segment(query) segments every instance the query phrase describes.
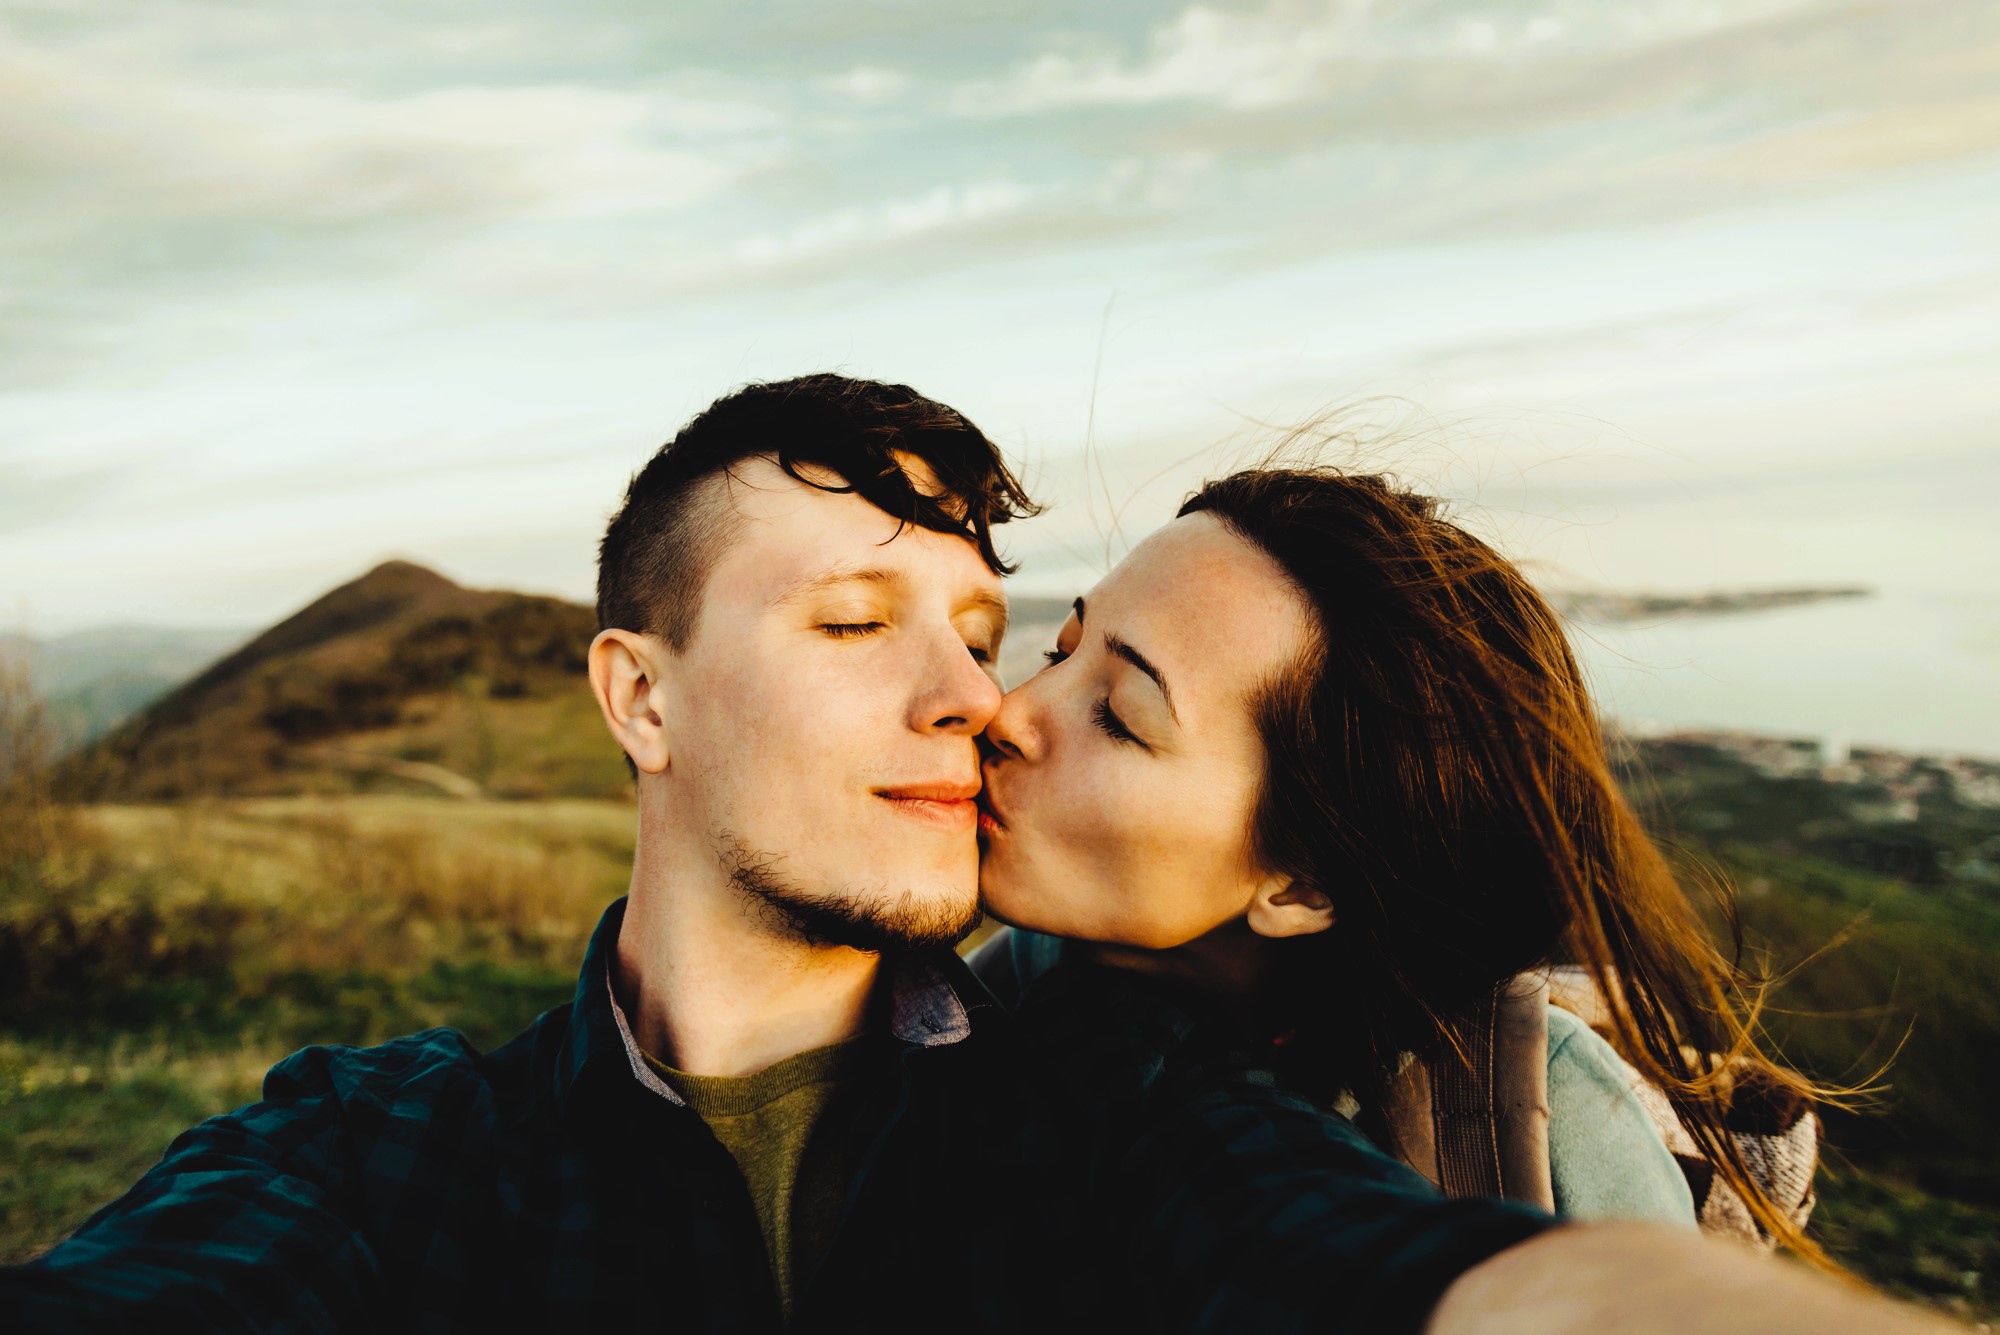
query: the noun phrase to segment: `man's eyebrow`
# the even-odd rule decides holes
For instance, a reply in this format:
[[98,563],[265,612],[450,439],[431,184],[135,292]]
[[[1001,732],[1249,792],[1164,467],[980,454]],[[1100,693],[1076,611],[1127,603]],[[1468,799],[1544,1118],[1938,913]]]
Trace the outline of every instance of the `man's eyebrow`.
[[1009,625],[1010,611],[1008,602],[1003,594],[987,589],[979,589],[966,599],[967,605],[991,612],[994,618],[994,629],[996,636],[1003,636]]
[[887,568],[844,565],[799,578],[783,588],[774,600],[774,605],[781,605],[800,600],[843,584],[853,583],[874,584],[901,584],[906,580],[902,572]]
[[[848,565],[840,566],[795,580],[781,591],[773,605],[782,605],[801,600],[844,584],[901,585],[907,582],[906,574],[892,568]],[[1003,593],[981,588],[964,599],[967,606],[990,612],[994,616],[996,633],[1004,632],[1009,620],[1009,605]]]

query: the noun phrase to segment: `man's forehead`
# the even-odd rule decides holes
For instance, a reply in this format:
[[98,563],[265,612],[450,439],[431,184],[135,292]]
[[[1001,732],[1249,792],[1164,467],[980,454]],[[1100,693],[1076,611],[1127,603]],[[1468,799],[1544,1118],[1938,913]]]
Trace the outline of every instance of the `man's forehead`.
[[724,569],[769,604],[788,603],[838,585],[912,586],[942,579],[953,583],[955,599],[1006,606],[1000,583],[969,536],[936,531],[898,519],[852,491],[828,491],[811,482],[842,483],[833,471],[800,465],[807,482],[788,476],[772,456],[757,456],[727,474],[727,500],[738,529],[724,557]]

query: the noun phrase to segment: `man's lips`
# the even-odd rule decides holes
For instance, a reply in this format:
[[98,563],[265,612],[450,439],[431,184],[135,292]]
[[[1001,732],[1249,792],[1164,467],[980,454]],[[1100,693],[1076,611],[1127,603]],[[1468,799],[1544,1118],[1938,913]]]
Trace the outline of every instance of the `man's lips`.
[[959,830],[972,828],[979,814],[974,800],[981,790],[977,782],[945,781],[902,785],[876,790],[875,794],[901,813],[949,829]]
[[981,833],[990,834],[1006,828],[1006,821],[996,801],[994,791],[989,783],[980,794],[977,800],[979,815],[979,826]]

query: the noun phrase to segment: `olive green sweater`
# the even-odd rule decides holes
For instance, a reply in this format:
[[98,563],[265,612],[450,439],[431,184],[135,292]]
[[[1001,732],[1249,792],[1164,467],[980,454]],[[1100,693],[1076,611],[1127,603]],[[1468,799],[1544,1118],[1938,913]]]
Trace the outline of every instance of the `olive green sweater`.
[[748,1077],[694,1076],[648,1057],[649,1064],[704,1121],[737,1163],[758,1216],[781,1305],[789,1320],[795,1281],[799,1283],[836,1225],[846,1177],[841,1151],[842,1099],[863,1041],[858,1039],[796,1054]]

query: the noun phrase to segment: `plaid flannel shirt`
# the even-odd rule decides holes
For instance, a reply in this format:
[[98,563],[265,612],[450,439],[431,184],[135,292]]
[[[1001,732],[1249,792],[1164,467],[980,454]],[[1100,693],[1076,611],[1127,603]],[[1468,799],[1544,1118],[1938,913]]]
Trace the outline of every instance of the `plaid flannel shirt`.
[[[850,1182],[836,1234],[801,1290],[790,1330],[1023,1330],[1382,1331],[1416,1329],[1452,1279],[1482,1259],[1549,1226],[1547,1216],[1502,1202],[1448,1201],[1341,1120],[1277,1089],[1226,1051],[1221,1028],[1186,998],[1109,970],[1059,970],[1036,987],[1013,1026],[949,952],[900,960],[890,975],[888,1023],[847,1141]],[[39,1261],[0,1272],[0,1330],[102,1330],[639,1330],[779,1332],[782,1322],[753,1206],[730,1155],[645,1067],[607,982],[623,901],[607,910],[588,951],[574,1000],[483,1057],[453,1031],[433,1030],[369,1049],[306,1048],[272,1070],[262,1102],[205,1122],[174,1141],[159,1167]]]
[[1012,1282],[983,1286],[973,1307],[980,1330],[1013,1331],[1041,1328],[1224,1332],[1341,1331],[1364,1335],[1420,1331],[1447,1288],[1471,1267],[1555,1225],[1553,1217],[1525,1205],[1488,1199],[1452,1200],[1366,1139],[1350,1121],[1286,1090],[1246,1056],[1227,1017],[1191,990],[1115,969],[1070,962],[1036,980],[1015,1012],[1018,1060],[1036,1073],[990,1179],[1004,1189],[984,1194],[962,1237],[974,1263],[997,1264]]
[[[0,1330],[482,1331],[600,1329],[777,1332],[784,1328],[755,1211],[736,1165],[701,1120],[648,1071],[607,981],[625,901],[609,907],[592,937],[572,1004],[548,1012],[511,1042],[482,1056],[456,1031],[430,1030],[371,1048],[311,1047],[290,1056],[267,1075],[263,1101],[207,1121],[180,1136],[142,1181],[36,1262],[0,1271]],[[848,1329],[844,1316],[882,1277],[867,1241],[956,1184],[956,1159],[939,1156],[939,1125],[965,1122],[967,1102],[992,1107],[967,1084],[975,1025],[1005,1018],[949,950],[904,957],[890,967],[886,1041],[873,1044],[846,1153],[851,1175],[838,1234],[803,1295],[791,1329]]]

